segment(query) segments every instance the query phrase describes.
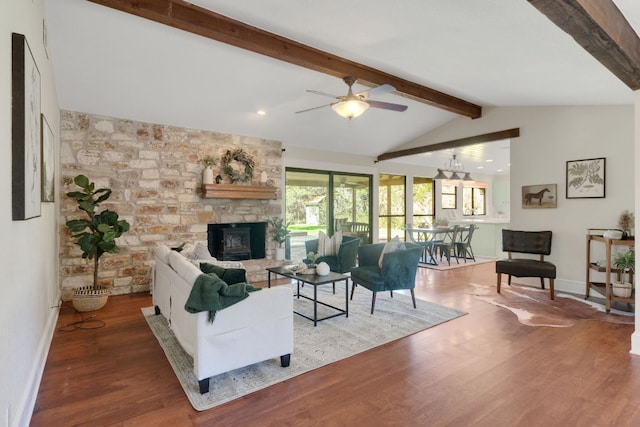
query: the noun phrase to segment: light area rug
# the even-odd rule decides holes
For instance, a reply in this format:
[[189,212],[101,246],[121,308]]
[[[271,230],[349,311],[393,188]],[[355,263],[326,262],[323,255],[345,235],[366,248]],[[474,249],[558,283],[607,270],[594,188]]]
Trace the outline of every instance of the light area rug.
[[606,313],[604,304],[591,300],[585,300],[583,296],[577,296],[572,294],[556,291],[555,300],[551,300],[549,290],[513,283],[511,287],[503,283],[500,294],[496,292],[496,287],[471,283],[474,289],[471,295],[480,300],[511,311],[518,319],[520,323],[530,326],[565,327],[571,327],[581,320],[591,320],[602,321],[611,323],[634,324],[634,313],[612,309],[610,313]]
[[469,267],[476,265],[493,262],[496,260],[493,258],[489,258],[475,257],[475,261],[471,259],[467,259],[466,264],[463,259],[459,259],[459,263],[456,263],[455,258],[451,258],[451,262],[450,266],[445,259],[441,261],[439,259],[437,265],[433,265],[426,263],[420,263],[419,266],[424,267],[435,270],[444,271],[462,268]]
[[[192,359],[180,346],[163,316],[154,314],[153,307],[143,308],[142,312],[150,327],[162,347],[192,406],[199,411],[208,409],[304,373],[459,317],[467,313],[416,298],[417,309],[413,308],[410,296],[395,292],[392,300],[387,293],[378,293],[374,315],[370,315],[371,292],[358,286],[353,299],[349,304],[349,318],[341,316],[319,322],[317,327],[313,327],[313,322],[294,313],[294,349],[289,367],[281,368],[279,358],[269,360],[213,377],[210,381],[210,391],[202,396],[199,392],[198,383],[192,368]],[[334,296],[329,285],[318,287],[319,300],[340,307],[344,307],[344,287],[339,285]],[[312,315],[313,306],[311,301],[294,298],[294,309]],[[305,294],[312,295],[313,289],[308,285],[303,288]],[[324,316],[318,305],[319,317]]]

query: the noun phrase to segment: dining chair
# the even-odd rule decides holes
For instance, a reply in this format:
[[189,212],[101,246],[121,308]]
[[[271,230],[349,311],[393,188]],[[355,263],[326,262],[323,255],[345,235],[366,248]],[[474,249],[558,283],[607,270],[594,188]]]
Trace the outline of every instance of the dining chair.
[[407,232],[410,243],[411,242],[422,247],[423,251],[421,257],[421,262],[426,263],[432,263],[433,260],[429,261],[429,257],[431,256],[431,247],[432,243],[428,236],[429,235],[425,232],[418,229],[422,227],[414,228],[412,224],[406,224],[405,229]]
[[456,249],[456,244],[459,226],[455,225],[453,227],[448,229],[444,234],[444,238],[440,241],[434,242],[434,257],[436,252],[439,252],[440,261],[444,255],[445,256],[449,266],[452,254],[456,258],[456,262],[459,263],[457,254]]
[[457,258],[462,257],[466,263],[468,259],[472,259],[475,263],[475,257],[472,249],[471,244],[473,233],[477,226],[474,224],[470,224],[470,225],[463,227],[458,230],[458,239],[455,244],[456,254]]

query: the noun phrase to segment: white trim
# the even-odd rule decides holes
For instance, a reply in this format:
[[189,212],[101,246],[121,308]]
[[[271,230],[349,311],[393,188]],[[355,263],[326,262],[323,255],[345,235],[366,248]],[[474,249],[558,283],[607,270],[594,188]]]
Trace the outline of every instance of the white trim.
[[631,336],[631,348],[630,352],[631,354],[640,356],[640,333],[636,331]]
[[[52,308],[48,317],[46,327],[38,345],[38,350],[34,357],[34,363],[31,368],[28,380],[25,382],[24,395],[21,397],[19,407],[15,410],[16,417],[10,425],[15,427],[22,426],[27,427],[30,423],[47,359],[58,318],[59,312],[59,307]],[[59,302],[59,294],[57,299]]]

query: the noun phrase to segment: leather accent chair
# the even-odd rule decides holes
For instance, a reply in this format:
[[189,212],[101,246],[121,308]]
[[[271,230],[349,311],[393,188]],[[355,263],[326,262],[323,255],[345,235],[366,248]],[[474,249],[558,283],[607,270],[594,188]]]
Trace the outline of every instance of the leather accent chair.
[[381,268],[379,262],[380,256],[385,246],[385,242],[360,246],[358,250],[358,267],[351,268],[351,279],[353,283],[351,293],[352,300],[355,288],[357,284],[372,291],[371,315],[374,311],[377,292],[389,291],[392,298],[394,290],[409,289],[411,293],[414,308],[416,308],[414,291],[416,275],[419,261],[424,249],[421,245],[405,242],[405,248],[384,254]]
[[[501,274],[508,274],[508,285],[511,286],[511,276],[522,277],[540,277],[541,289],[545,289],[544,278],[549,279],[550,299],[554,300],[554,280],[556,277],[556,266],[552,263],[544,260],[544,255],[550,255],[551,251],[552,231],[522,231],[508,230],[504,229],[502,232],[502,247],[504,251],[508,253],[508,258],[496,261],[497,285],[497,292],[500,293],[501,287]],[[539,255],[539,259],[527,258],[523,257],[519,258],[513,258],[511,253],[518,253]]]

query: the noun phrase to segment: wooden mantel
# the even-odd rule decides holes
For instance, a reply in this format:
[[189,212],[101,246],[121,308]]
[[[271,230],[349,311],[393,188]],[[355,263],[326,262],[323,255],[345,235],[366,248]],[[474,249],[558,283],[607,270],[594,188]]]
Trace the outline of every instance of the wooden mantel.
[[202,189],[202,197],[205,198],[242,199],[276,199],[276,187],[255,185],[225,184],[203,184]]

